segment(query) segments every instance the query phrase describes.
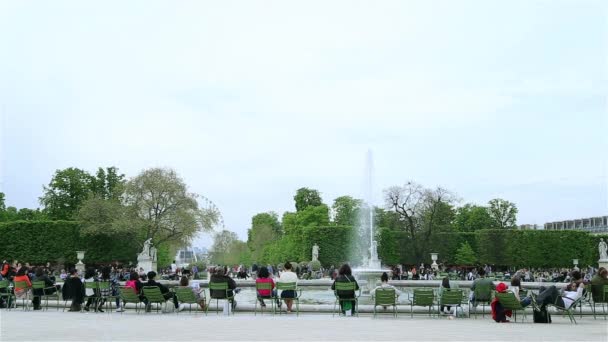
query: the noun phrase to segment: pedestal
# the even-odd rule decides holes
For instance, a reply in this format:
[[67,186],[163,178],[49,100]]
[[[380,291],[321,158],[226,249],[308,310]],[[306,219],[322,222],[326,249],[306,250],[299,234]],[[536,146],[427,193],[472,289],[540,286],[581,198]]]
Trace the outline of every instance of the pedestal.
[[75,268],[77,271],[79,275],[83,276],[85,271],[85,264],[80,261],[77,264],[76,262]]
[[608,269],[608,259],[601,259],[603,260],[599,260],[598,263],[599,266],[597,267],[603,267],[607,269]]
[[137,270],[138,272],[140,268],[143,268],[144,272],[147,273],[151,271],[153,271],[157,273],[157,262],[151,259],[141,259],[139,260],[138,261]]

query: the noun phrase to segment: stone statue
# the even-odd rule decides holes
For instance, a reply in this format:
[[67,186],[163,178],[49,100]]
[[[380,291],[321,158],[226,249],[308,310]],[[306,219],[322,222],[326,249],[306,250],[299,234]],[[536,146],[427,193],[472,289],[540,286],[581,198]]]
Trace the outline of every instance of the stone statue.
[[608,260],[608,247],[606,243],[607,242],[604,242],[603,238],[600,238],[600,241],[598,247],[600,256],[600,260]]
[[151,246],[150,249],[150,258],[152,261],[156,261],[157,249],[153,246]]
[[141,254],[144,255],[149,256],[150,254],[150,247],[152,243],[151,241],[152,239],[150,238],[145,241],[144,242],[143,250],[142,250]]
[[312,249],[312,261],[316,261],[318,260],[319,252],[320,249],[318,245],[316,244],[315,244]]

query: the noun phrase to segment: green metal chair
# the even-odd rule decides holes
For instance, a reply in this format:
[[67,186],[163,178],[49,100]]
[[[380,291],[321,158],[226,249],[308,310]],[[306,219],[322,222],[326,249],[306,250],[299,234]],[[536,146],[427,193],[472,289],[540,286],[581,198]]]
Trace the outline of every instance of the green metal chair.
[[[275,312],[275,305],[276,299],[277,298],[272,295],[272,291],[273,287],[271,283],[260,282],[256,282],[256,299],[254,307],[254,316],[257,315],[257,307],[259,303],[260,305],[260,309],[262,316],[264,312],[264,306],[262,306],[259,302],[259,298],[266,299],[270,299],[273,313]],[[271,295],[267,296],[260,296],[259,293],[260,290],[265,290],[270,291]]]
[[[199,305],[199,301],[196,296],[191,287],[187,286],[181,286],[174,289],[176,295],[178,300],[179,304],[189,304],[189,313],[191,313],[193,304],[197,306]],[[196,308],[195,313],[199,310]]]
[[522,323],[526,318],[526,314],[525,309],[517,298],[513,292],[508,291],[503,293],[499,292],[495,292],[494,295],[498,300],[505,310],[511,310],[514,315],[514,321],[517,322],[517,311],[521,311],[523,314],[523,318]]
[[593,312],[594,318],[596,320],[596,304],[600,304],[602,308],[604,318],[606,321],[606,311],[605,307],[608,303],[608,285],[591,285],[591,296],[592,300],[591,304]]
[[6,299],[6,303],[9,311],[16,302],[16,297],[13,292],[11,287],[8,285],[10,285],[9,281],[5,279],[6,280],[0,280],[0,298],[2,299]]
[[[210,294],[209,299],[210,297],[209,303],[206,307],[206,315],[209,308],[212,299],[216,299],[216,308],[217,310],[216,312],[219,316],[219,300],[227,300],[231,305],[234,298],[234,291],[230,290],[227,282],[223,282],[219,283],[209,282],[209,288]],[[233,310],[229,310],[233,313],[234,314]],[[232,295],[229,294],[232,292]]]
[[[473,296],[474,296],[474,301],[470,305],[476,306],[480,304],[482,305],[482,319],[485,312],[485,306],[487,305],[489,306],[492,300],[492,289],[490,283],[484,284],[476,284]],[[477,311],[475,307],[475,318],[476,320],[477,315]],[[471,311],[469,305],[469,312]]]
[[167,304],[167,300],[162,293],[159,287],[155,286],[144,286],[142,290],[143,291],[143,295],[146,299],[147,301],[147,305],[150,305],[154,303],[158,304],[159,305],[156,307],[156,311],[158,314],[160,307],[161,309],[162,305],[166,305]]
[[[123,303],[123,309],[127,303],[131,303],[135,304],[136,313],[139,313],[139,307],[142,302],[139,296],[132,287],[124,287],[124,286],[119,288],[119,297],[120,299]],[[122,316],[122,311],[121,314]]]
[[104,302],[106,310],[109,314],[111,312],[112,304],[112,302],[115,302],[116,298],[120,298],[119,297],[118,295],[113,295],[112,292],[112,286],[111,282],[107,281],[101,281],[98,283],[99,295],[99,299],[103,304]]
[[[54,286],[47,287],[45,281],[33,281],[32,283],[33,297],[40,297],[41,303],[43,299],[47,301],[45,307],[48,311],[48,304],[49,298],[54,298],[59,303],[59,294],[57,290]],[[39,290],[43,293],[40,295],[34,294],[36,290]],[[59,305],[57,305],[56,309],[59,310]]]
[[556,309],[562,313],[562,315],[567,314],[569,318],[571,323],[577,324],[577,323],[574,316],[575,311],[577,306],[581,305],[582,301],[583,301],[583,297],[581,295],[581,297],[577,299],[567,308],[561,306],[556,303],[552,304]]
[[[296,316],[299,316],[299,300],[301,296],[301,289],[297,288],[297,284],[294,282],[289,283],[283,282],[277,282],[276,285],[277,293],[277,297],[275,297],[279,300],[286,301],[284,300],[290,299],[294,301],[296,305]],[[280,296],[280,292],[278,291],[286,291],[284,290],[289,290],[294,291],[296,297],[292,298],[281,298]],[[279,315],[282,313],[281,309],[279,306]]]
[[434,309],[435,303],[435,294],[433,289],[429,288],[423,289],[413,289],[413,296],[410,302],[410,313],[413,318],[413,307],[416,306],[429,307],[429,313],[430,318],[432,316],[432,312],[430,312]]
[[[97,281],[93,281],[95,282],[84,282],[85,294],[84,298],[83,299],[83,305],[82,307],[84,311],[85,305],[89,299],[92,299],[92,304],[94,308],[94,311],[97,312],[97,306],[99,302],[99,286]],[[90,295],[86,295],[87,289],[92,289],[94,294]]]
[[444,288],[440,297],[438,307],[445,306],[451,306],[463,308],[462,307],[463,300],[464,296],[464,291],[461,289],[454,289],[446,288],[445,290]]
[[[354,301],[355,309],[355,315],[357,316],[359,315],[358,304],[358,299],[361,293],[360,288],[357,295],[357,282],[335,282],[335,286],[334,293],[335,297],[334,308],[332,315],[332,318],[335,314],[336,310],[336,306],[338,307],[340,316],[342,313],[342,302],[349,302]],[[354,298],[342,298],[338,296],[338,291],[352,291],[355,293]]]
[[392,312],[395,318],[397,317],[397,297],[395,289],[391,288],[380,288],[375,291],[374,310],[374,317],[376,317],[377,312],[376,307],[381,306],[385,308],[392,305]]
[[15,281],[14,284],[14,289],[23,289],[23,295],[19,296],[18,297],[15,290],[16,299],[18,300],[21,299],[24,307],[24,310],[29,310],[29,303],[31,299],[31,286],[26,283],[28,282],[24,281]]

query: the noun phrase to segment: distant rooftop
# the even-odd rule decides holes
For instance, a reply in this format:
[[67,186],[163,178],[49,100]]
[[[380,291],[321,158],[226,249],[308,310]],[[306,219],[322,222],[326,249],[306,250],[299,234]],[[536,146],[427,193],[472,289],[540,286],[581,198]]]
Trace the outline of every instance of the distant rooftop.
[[553,222],[549,222],[544,224],[544,230],[574,230],[585,231],[596,234],[603,233],[608,233],[608,216],[585,218]]

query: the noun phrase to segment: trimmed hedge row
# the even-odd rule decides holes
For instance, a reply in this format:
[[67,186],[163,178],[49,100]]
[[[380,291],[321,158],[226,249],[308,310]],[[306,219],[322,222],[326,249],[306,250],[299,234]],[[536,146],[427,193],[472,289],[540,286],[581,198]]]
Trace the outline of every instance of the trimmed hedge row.
[[131,261],[135,262],[139,247],[135,242],[134,235],[130,234],[124,234],[113,236],[81,236],[79,223],[72,221],[15,221],[11,222],[0,223],[0,258],[14,260],[14,259],[35,264],[42,264],[48,262],[63,264],[77,262],[76,251],[81,250],[86,251],[83,261],[86,264],[90,263],[127,262]]
[[[458,232],[436,234],[431,242],[431,249],[425,255],[425,262],[430,263],[430,252],[439,252],[439,262],[447,264],[455,264],[455,256],[457,250],[463,242],[467,241],[475,251],[479,264],[488,264],[498,266],[531,267],[571,267],[573,258],[579,259],[579,266],[596,265],[599,257],[597,247],[600,236],[578,231],[499,230],[482,230],[475,232],[458,233]],[[410,242],[405,232],[395,231],[382,228],[379,233],[379,254],[385,264],[417,264],[411,252]]]

